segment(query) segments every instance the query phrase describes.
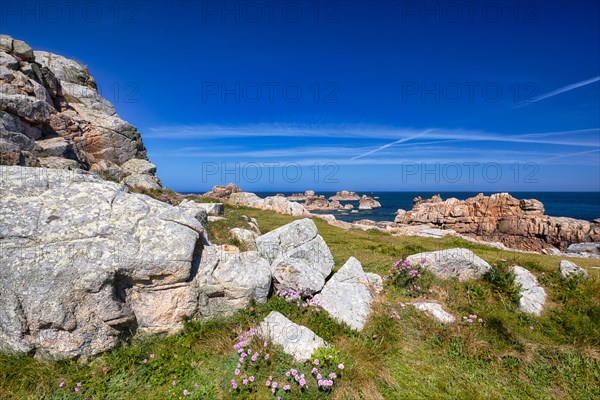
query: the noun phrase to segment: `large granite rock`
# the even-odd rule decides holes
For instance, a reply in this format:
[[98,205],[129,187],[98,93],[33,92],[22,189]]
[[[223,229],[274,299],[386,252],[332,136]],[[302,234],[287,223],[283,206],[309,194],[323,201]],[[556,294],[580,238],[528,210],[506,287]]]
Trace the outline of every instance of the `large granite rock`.
[[[42,51],[34,51],[25,43],[5,35],[0,35],[0,112],[0,165],[43,166],[49,168],[63,168],[88,170],[106,179],[116,179],[138,189],[158,189],[162,186],[155,175],[156,167],[147,160],[146,151],[138,130],[120,118],[111,104],[99,95],[95,82],[86,67],[77,62],[58,55]],[[63,158],[68,162],[43,160],[47,157]]]
[[576,243],[569,245],[565,252],[571,253],[587,255],[591,255],[600,256],[600,242],[589,242],[585,243]]
[[471,251],[463,248],[454,248],[452,249],[421,253],[409,256],[406,259],[414,264],[419,264],[442,279],[457,278],[462,281],[468,280],[480,277],[492,268],[490,265]]
[[524,268],[519,266],[513,266],[511,269],[515,277],[515,283],[521,287],[520,292],[519,309],[524,312],[538,316],[542,313],[546,298],[545,290],[539,285],[536,277],[531,272]]
[[450,324],[455,322],[455,317],[450,314],[444,310],[440,304],[433,302],[417,302],[411,304],[418,310],[426,313],[438,321],[445,324]]
[[370,210],[372,209],[381,207],[381,205],[378,201],[373,198],[363,195],[360,199],[358,209],[361,210]]
[[124,186],[103,180],[95,175],[66,170],[3,166],[0,170],[0,250],[0,346],[3,350],[37,353],[57,358],[93,355],[114,347],[120,338],[132,331],[173,332],[181,327],[184,317],[209,318],[227,313],[244,306],[253,298],[259,302],[265,300],[270,288],[270,264],[255,252],[244,253],[229,257],[214,252],[212,247],[204,248],[202,223],[184,210],[139,194],[131,194]]
[[465,200],[450,198],[444,201],[439,195],[426,200],[415,198],[412,210],[398,215],[395,222],[405,224],[430,224],[438,228],[451,229],[459,233],[471,235],[477,239],[494,242],[500,242],[509,247],[524,250],[541,251],[544,247],[554,246],[564,251],[571,243],[600,241],[600,223],[561,217],[544,216],[544,208],[542,203],[536,200],[519,200],[506,193],[499,193],[488,196],[481,194]]
[[309,219],[301,219],[283,226],[257,238],[256,244],[260,252],[271,264],[271,272],[276,288],[290,288],[300,292],[314,293],[320,291],[324,286],[326,277],[330,274],[334,266],[333,257],[328,247],[322,237],[318,235],[317,228],[313,221]]
[[355,257],[350,257],[346,262],[331,278],[325,285],[320,293],[314,297],[318,302],[332,317],[356,330],[362,330],[366,322],[371,311],[371,304],[376,294],[380,292],[383,287],[381,277],[376,274],[364,272],[360,263]]
[[224,208],[223,203],[199,203],[188,199],[184,199],[180,204],[179,202],[179,207],[191,209],[199,209],[203,210],[210,216],[222,216],[224,213]]
[[353,201],[360,200],[360,196],[355,192],[345,191],[347,190],[343,190],[339,192],[338,192],[333,196],[330,197],[329,200],[346,201]]
[[559,266],[559,272],[562,278],[569,279],[575,277],[587,277],[588,275],[587,271],[574,263],[570,261],[566,260],[561,260]]
[[283,196],[271,196],[263,199],[253,193],[247,192],[236,192],[230,194],[227,201],[230,205],[235,205],[256,208],[275,212],[283,214],[287,214],[295,216],[309,216],[310,212],[301,204],[289,200]]
[[284,352],[292,356],[298,362],[304,362],[310,360],[313,352],[315,349],[329,346],[325,341],[308,328],[294,323],[277,311],[273,311],[260,323],[259,330],[260,334],[266,339],[271,341],[276,344],[282,346]]

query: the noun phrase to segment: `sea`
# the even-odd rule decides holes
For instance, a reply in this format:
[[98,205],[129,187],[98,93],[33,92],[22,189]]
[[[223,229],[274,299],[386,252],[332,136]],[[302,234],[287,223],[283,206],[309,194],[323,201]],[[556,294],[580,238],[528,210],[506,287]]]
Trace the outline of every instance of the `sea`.
[[[545,215],[568,217],[590,221],[600,217],[600,192],[510,192],[511,195],[518,199],[536,199],[544,203]],[[325,211],[320,213],[330,213],[335,215],[337,219],[348,222],[366,219],[377,221],[393,221],[398,209],[411,210],[414,198],[420,196],[424,199],[429,198],[438,193],[444,200],[451,197],[462,200],[475,196],[480,192],[356,192],[360,195],[365,195],[376,198],[383,207],[371,210],[362,210],[357,213],[351,213],[344,210],[334,211]],[[292,192],[255,192],[260,197],[274,196],[278,193],[282,193],[287,196],[292,194]],[[328,198],[336,192],[318,192],[317,195],[323,195]],[[358,201],[340,203],[344,204],[349,203],[358,208]],[[486,195],[490,195],[495,192],[482,192]],[[321,211],[311,211],[316,214]]]

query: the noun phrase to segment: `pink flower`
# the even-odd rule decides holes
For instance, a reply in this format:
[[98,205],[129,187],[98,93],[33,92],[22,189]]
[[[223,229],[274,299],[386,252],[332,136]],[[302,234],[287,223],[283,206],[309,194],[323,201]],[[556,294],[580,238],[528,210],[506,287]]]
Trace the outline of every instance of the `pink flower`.
[[173,386],[176,386],[177,382],[176,384],[176,380],[173,380],[172,383]]
[[330,373],[329,376],[330,379],[334,379],[338,376],[334,373]]
[[283,386],[283,390],[287,391],[291,389],[291,385],[287,384]]
[[79,387],[75,387],[74,390],[75,392],[79,392],[80,390],[80,388]]
[[268,346],[268,342],[266,341],[264,341],[264,345],[263,343],[264,347],[266,347]]
[[240,374],[240,370],[239,369],[235,369],[234,373],[235,375],[239,375]]
[[153,353],[152,354],[151,353],[149,357],[151,358],[149,359],[154,359],[155,358],[155,354]]
[[64,380],[60,380],[62,381],[59,383],[59,387],[62,388],[65,386],[65,382]]
[[270,387],[271,383],[270,379],[269,381],[268,379],[265,383],[266,386],[269,387]]
[[270,356],[269,356],[268,352],[266,355],[265,353],[264,359],[267,360],[268,360]]
[[319,364],[319,360],[317,359],[316,358],[313,362],[314,365],[318,366]]
[[273,382],[271,386],[273,388],[277,388],[278,384],[277,382]]
[[184,396],[188,396],[190,394],[188,390],[183,390],[183,394]]
[[314,373],[318,372],[318,368],[317,367],[313,367],[311,371],[311,374],[316,374]]
[[317,374],[316,376],[318,380],[321,380],[322,379],[322,375],[321,374]]
[[291,374],[290,371],[286,371],[285,375],[288,377],[290,377]]
[[193,388],[198,388],[199,386],[198,382],[197,384],[196,382],[193,386],[195,387]]
[[341,371],[342,370],[344,369],[344,365],[343,364],[339,364],[338,367]]
[[147,363],[149,361],[147,359],[143,359],[143,363]]
[[243,379],[242,383],[245,385],[249,384],[248,383],[248,379]]
[[82,385],[81,381],[80,383],[79,381],[76,385],[77,387],[81,387]]
[[254,376],[251,376],[247,379],[251,382],[254,382],[255,379]]
[[529,329],[533,331],[534,329],[534,327],[533,326],[529,326]]

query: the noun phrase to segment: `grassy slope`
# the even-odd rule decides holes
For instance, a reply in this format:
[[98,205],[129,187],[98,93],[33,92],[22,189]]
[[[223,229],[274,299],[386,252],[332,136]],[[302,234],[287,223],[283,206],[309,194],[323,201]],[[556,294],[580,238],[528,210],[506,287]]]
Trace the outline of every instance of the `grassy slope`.
[[[481,280],[469,283],[436,281],[430,298],[440,302],[457,317],[474,313],[485,319],[485,324],[443,326],[401,304],[412,300],[393,287],[386,287],[385,294],[377,301],[373,315],[364,331],[358,334],[334,322],[323,313],[312,313],[273,297],[267,304],[249,307],[229,319],[201,325],[193,322],[180,335],[169,337],[159,336],[135,337],[130,344],[107,353],[86,364],[70,361],[55,362],[35,360],[25,356],[0,355],[0,398],[54,398],[151,399],[182,398],[182,389],[190,389],[192,399],[234,398],[229,383],[238,358],[232,347],[234,337],[241,331],[259,321],[272,310],[279,310],[294,321],[306,325],[339,349],[346,368],[333,393],[327,396],[312,389],[300,398],[432,399],[545,399],[554,398],[591,399],[600,397],[600,280],[597,270],[589,270],[591,278],[584,282],[565,283],[559,279],[557,257],[506,252],[454,238],[435,239],[410,237],[397,238],[374,231],[343,231],[316,219],[320,232],[333,252],[338,269],[350,255],[362,261],[365,270],[385,275],[391,263],[399,258],[418,252],[456,247],[467,247],[494,265],[504,259],[505,264],[518,264],[532,270],[548,292],[547,310],[540,319],[519,313],[507,288]],[[292,217],[252,209],[227,207],[226,220],[211,224],[211,236],[216,243],[226,243],[228,228],[244,225],[243,215],[256,217],[263,233],[292,221]],[[268,375],[283,371],[293,364],[290,358],[274,349],[271,365],[254,372],[261,385]],[[82,381],[82,395],[57,387],[62,378],[69,388]],[[236,397],[270,398],[265,390]],[[598,261],[574,259],[581,266],[596,265]],[[152,353],[157,356],[145,365],[142,360]],[[389,318],[394,310],[400,315],[400,319]],[[175,374],[177,385],[171,385]]]

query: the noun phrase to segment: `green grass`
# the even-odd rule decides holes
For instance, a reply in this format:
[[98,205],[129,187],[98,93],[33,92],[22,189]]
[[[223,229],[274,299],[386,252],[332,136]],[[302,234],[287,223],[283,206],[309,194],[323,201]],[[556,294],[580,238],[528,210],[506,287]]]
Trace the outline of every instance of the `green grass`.
[[[450,237],[441,239],[391,236],[374,231],[343,231],[317,219],[316,224],[332,251],[337,269],[352,255],[361,261],[365,270],[385,275],[394,261],[413,253],[456,247],[469,248],[494,266],[494,272],[479,280],[467,282],[433,280],[427,298],[436,300],[459,319],[475,313],[485,322],[470,325],[462,322],[446,327],[402,304],[415,300],[387,282],[384,294],[375,302],[374,311],[364,330],[358,333],[333,321],[323,312],[314,313],[273,296],[266,304],[248,307],[226,320],[206,323],[190,322],[180,334],[168,337],[160,335],[134,336],[129,343],[84,363],[77,361],[44,361],[25,356],[0,355],[0,398],[96,399],[182,399],[182,389],[188,389],[194,399],[244,398],[249,399],[275,398],[261,386],[266,378],[295,365],[289,356],[273,348],[272,362],[255,372],[261,391],[235,395],[229,386],[238,357],[232,347],[236,335],[258,322],[272,310],[278,310],[292,320],[307,326],[335,346],[333,352],[347,367],[330,395],[313,389],[286,398],[379,399],[591,399],[600,398],[600,280],[597,269],[588,269],[590,279],[563,282],[558,273],[559,257],[508,252]],[[519,313],[516,302],[514,281],[505,266],[519,264],[534,273],[548,293],[546,312],[538,318]],[[245,216],[257,218],[262,234],[292,221],[293,217],[243,207],[226,207],[226,219],[210,224],[210,238],[217,244],[231,243],[227,232],[234,226],[246,227]],[[598,264],[596,260],[572,259],[582,267]],[[82,395],[71,391],[76,382],[82,382]],[[145,364],[141,361],[152,353],[157,356]],[[57,387],[62,379],[66,380],[67,390]],[[394,311],[400,316],[397,320],[389,317]],[[174,374],[178,385],[172,385]]]

